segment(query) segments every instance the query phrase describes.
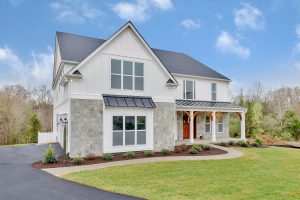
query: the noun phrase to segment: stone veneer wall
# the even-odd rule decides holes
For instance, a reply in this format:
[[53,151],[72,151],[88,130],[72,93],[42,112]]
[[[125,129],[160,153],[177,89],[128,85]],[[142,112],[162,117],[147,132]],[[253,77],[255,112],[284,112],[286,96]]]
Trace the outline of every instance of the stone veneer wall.
[[78,155],[85,156],[89,154],[102,155],[103,137],[103,101],[101,100],[74,99],[71,99],[71,108],[70,112],[71,112],[70,118],[71,122],[70,139],[71,144],[70,149],[70,157],[74,157]]
[[165,148],[171,150],[175,149],[174,148],[174,144],[175,118],[175,103],[163,103],[155,102],[156,107],[153,112],[153,131],[154,139],[153,143],[154,147],[154,151],[160,151],[160,150]]
[[177,136],[176,140],[182,140],[183,138],[183,112],[181,111],[177,111]]

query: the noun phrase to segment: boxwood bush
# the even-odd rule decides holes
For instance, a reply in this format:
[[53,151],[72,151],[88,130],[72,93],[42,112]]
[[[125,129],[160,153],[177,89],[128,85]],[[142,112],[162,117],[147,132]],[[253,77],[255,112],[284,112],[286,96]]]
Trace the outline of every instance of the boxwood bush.
[[130,151],[129,152],[125,152],[123,155],[125,158],[130,159],[134,158],[135,154],[134,152]]
[[73,159],[73,163],[76,165],[82,165],[84,163],[84,159],[79,155]]
[[147,157],[153,157],[154,156],[154,152],[150,150],[146,150],[148,151],[144,151],[144,155]]
[[188,152],[190,154],[197,154],[199,152],[196,148],[192,147]]
[[170,155],[171,151],[170,153],[170,150],[166,149],[162,149],[161,152],[163,155]]
[[184,151],[186,151],[188,147],[189,146],[185,143],[184,143],[180,145],[181,149]]
[[113,155],[110,153],[104,153],[102,157],[103,159],[108,161],[109,160],[113,160]]

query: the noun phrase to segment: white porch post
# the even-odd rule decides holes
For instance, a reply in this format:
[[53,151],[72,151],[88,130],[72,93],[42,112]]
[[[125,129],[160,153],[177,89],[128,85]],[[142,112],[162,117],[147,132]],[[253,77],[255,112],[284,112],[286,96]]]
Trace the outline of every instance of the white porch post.
[[212,124],[212,142],[216,142],[216,113],[214,110],[212,113],[212,120],[211,118]]
[[189,115],[190,120],[189,125],[190,130],[189,128],[190,132],[189,130],[190,134],[190,143],[194,143],[194,136],[193,138],[194,134],[193,133],[194,129],[194,125],[193,120],[194,122],[193,118],[194,120],[194,112],[192,111],[190,111],[190,117]]
[[246,140],[245,133],[245,112],[241,112],[240,115],[241,113],[241,140],[245,140],[244,141]]

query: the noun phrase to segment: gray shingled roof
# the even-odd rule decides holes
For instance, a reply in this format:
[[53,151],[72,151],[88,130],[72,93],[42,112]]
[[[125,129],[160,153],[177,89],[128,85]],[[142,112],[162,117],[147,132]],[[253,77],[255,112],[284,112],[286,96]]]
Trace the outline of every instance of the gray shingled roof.
[[227,102],[218,102],[206,101],[188,100],[176,100],[176,106],[183,107],[192,107],[209,108],[219,108],[240,109],[244,109],[244,108],[238,105]]
[[[205,77],[229,80],[231,80],[210,68],[189,56],[183,53],[169,51],[165,50],[157,49],[152,48],[154,53],[160,60],[170,73],[174,73],[179,74]],[[56,33],[60,49],[62,60],[80,62],[105,42],[105,40],[77,35],[61,32]]]

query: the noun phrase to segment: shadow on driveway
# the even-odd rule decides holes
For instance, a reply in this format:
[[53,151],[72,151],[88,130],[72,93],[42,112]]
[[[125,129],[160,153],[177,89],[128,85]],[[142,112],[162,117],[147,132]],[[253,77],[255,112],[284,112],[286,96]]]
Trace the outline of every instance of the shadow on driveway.
[[[43,200],[71,200],[80,199],[85,200],[94,199],[92,200],[101,199],[105,200],[114,199],[139,199],[134,197],[109,192],[61,179],[51,175],[41,170],[32,168],[32,163],[42,159],[44,150],[49,146],[47,145],[25,145],[27,146],[11,147],[0,147],[0,199],[6,200],[19,199],[28,199],[32,200],[36,199]],[[58,144],[54,144],[55,149],[60,153],[62,151]]]

